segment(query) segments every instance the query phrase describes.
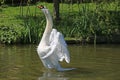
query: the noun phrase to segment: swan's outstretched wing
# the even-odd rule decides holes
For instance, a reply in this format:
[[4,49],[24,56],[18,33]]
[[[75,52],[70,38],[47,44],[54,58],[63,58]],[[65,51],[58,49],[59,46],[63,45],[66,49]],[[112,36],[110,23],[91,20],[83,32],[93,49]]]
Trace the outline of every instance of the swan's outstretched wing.
[[41,58],[44,59],[48,57],[51,56],[57,57],[55,58],[59,61],[63,61],[64,58],[66,62],[69,63],[70,61],[69,53],[67,47],[67,45],[62,34],[55,29],[53,29],[50,35],[49,43],[50,43],[51,50],[43,57]]
[[49,41],[50,45],[49,44],[50,49],[47,51],[48,53],[42,57],[40,58],[43,60],[47,59],[52,57],[52,59],[50,59],[52,63],[55,63],[59,61],[63,61],[64,58],[66,62],[69,63],[70,61],[69,53],[67,47],[67,45],[62,34],[55,29],[53,29],[50,35]]
[[52,46],[56,45],[55,46],[54,54],[56,54],[58,58],[59,61],[63,61],[64,58],[66,62],[69,63],[70,61],[69,53],[67,47],[67,45],[62,34],[55,29],[53,29],[50,36],[50,45]]

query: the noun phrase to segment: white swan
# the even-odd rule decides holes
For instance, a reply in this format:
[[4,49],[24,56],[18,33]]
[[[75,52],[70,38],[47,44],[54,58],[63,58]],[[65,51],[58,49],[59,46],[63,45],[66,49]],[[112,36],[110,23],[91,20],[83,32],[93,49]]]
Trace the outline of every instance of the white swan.
[[38,6],[42,11],[44,13],[46,17],[47,22],[45,30],[43,34],[43,36],[39,45],[38,46],[37,51],[40,58],[44,66],[49,69],[54,68],[58,71],[65,71],[75,69],[73,68],[62,68],[60,64],[59,65],[59,61],[63,61],[64,58],[66,62],[69,63],[70,61],[69,53],[67,47],[67,45],[62,34],[55,29],[52,29],[53,23],[52,17],[51,16],[49,10],[45,8],[45,7],[41,5],[42,6]]

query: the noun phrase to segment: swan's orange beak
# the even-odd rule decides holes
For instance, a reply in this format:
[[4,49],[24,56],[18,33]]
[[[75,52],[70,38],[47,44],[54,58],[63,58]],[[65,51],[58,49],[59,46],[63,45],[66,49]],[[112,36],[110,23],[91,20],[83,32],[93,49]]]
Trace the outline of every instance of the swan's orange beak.
[[38,8],[43,9],[44,7],[45,6],[42,5],[38,6]]

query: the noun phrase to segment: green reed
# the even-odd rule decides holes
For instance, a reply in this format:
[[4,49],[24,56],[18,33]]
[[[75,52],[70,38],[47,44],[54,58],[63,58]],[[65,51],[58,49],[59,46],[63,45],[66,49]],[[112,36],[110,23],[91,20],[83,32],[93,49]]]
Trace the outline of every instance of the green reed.
[[[76,9],[72,8],[72,11],[74,12],[69,12],[68,14],[63,14],[66,16],[64,17],[63,18],[64,21],[61,21],[61,23],[58,28],[59,29],[63,32],[63,35],[64,33],[66,37],[70,37],[78,39],[82,41],[88,41],[91,39],[89,38],[94,38],[94,43],[96,43],[97,37],[101,36],[105,36],[110,40],[113,34],[115,34],[119,33],[119,21],[117,17],[118,16],[120,16],[118,8],[120,6],[118,6],[113,3],[100,2],[102,3],[98,4],[94,3],[87,4],[89,3],[85,4],[79,4],[78,9],[74,8]],[[77,5],[72,5],[73,7]],[[65,27],[60,27],[60,26],[64,26]],[[70,9],[68,10],[70,11]],[[94,6],[91,6],[92,5]]]
[[[118,34],[120,33],[120,29],[119,24],[120,26],[119,20],[120,20],[118,16],[120,16],[119,12],[120,10],[119,6],[119,2],[116,2],[108,3],[103,2],[99,4],[94,3],[90,3],[74,4],[71,5],[62,3],[62,8],[60,5],[60,13],[61,19],[59,22],[54,20],[54,28],[56,28],[61,32],[64,34],[65,38],[73,38],[85,42],[83,41],[88,41],[92,38],[94,39],[94,43],[96,43],[98,37],[101,36],[105,36],[109,40],[111,39],[112,35]],[[6,43],[4,42],[11,43],[17,42],[26,43],[38,43],[40,40],[44,31],[46,22],[43,13],[40,12],[39,9],[37,9],[36,5],[32,6],[28,5],[29,6],[16,7],[18,8],[13,7],[2,9],[1,14],[2,12],[3,17],[0,21],[4,27],[5,26],[7,25],[4,24],[7,24],[8,29],[4,31],[3,32],[3,28],[0,23],[0,39],[1,38],[0,42]],[[44,3],[42,4],[46,4],[50,11],[51,13],[53,9],[52,4]],[[8,14],[13,11],[11,10],[16,10],[15,13],[11,14]],[[14,33],[15,32],[20,35],[19,36],[15,35],[13,35]],[[11,28],[13,29],[13,33],[11,33],[11,29]],[[10,32],[10,33],[5,33],[6,31]],[[4,38],[1,36],[5,35]],[[6,16],[7,14],[7,17],[4,17],[4,15]],[[5,36],[9,34],[9,36]],[[12,37],[9,39],[7,38]],[[9,28],[10,30],[8,30]],[[7,39],[4,39],[5,38]]]
[[[24,33],[23,38],[24,43],[35,43],[39,42],[39,41],[42,36],[42,34],[44,30],[45,23],[45,19],[43,19],[43,16],[41,16],[37,15],[41,13],[37,13],[36,9],[37,11],[37,5],[36,5],[33,7],[30,6],[30,0],[28,0],[26,9],[24,11],[23,8],[19,8],[23,11],[20,12],[23,12],[19,14],[23,16],[20,17],[22,17],[24,24],[23,25],[25,29]],[[21,5],[20,7],[22,7]],[[24,12],[24,16],[23,14]]]
[[25,31],[26,35],[25,33],[24,38],[27,40],[25,42],[31,43],[35,43],[39,41],[41,37],[44,30],[45,22],[45,20],[39,17],[41,19],[30,17],[26,19],[25,18],[24,28],[25,26]]

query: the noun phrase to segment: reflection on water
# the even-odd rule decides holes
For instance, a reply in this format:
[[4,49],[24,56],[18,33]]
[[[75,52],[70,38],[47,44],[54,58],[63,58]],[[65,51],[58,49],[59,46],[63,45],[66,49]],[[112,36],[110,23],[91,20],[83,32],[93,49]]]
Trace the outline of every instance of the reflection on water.
[[69,64],[66,63],[64,62],[60,64],[64,67],[73,67],[77,68],[76,70],[65,72],[58,72],[54,70],[49,70],[49,71],[44,68],[37,54],[36,50],[37,46],[35,45],[0,45],[0,80],[120,80],[120,76],[119,78],[120,72],[120,45],[96,45],[96,47],[92,45],[83,45],[85,46],[77,45],[70,45],[68,46],[71,56],[71,63]]
[[42,76],[39,77],[38,80],[68,80],[68,78],[66,77],[63,76],[65,75],[61,72],[55,72],[49,71],[45,71]]

